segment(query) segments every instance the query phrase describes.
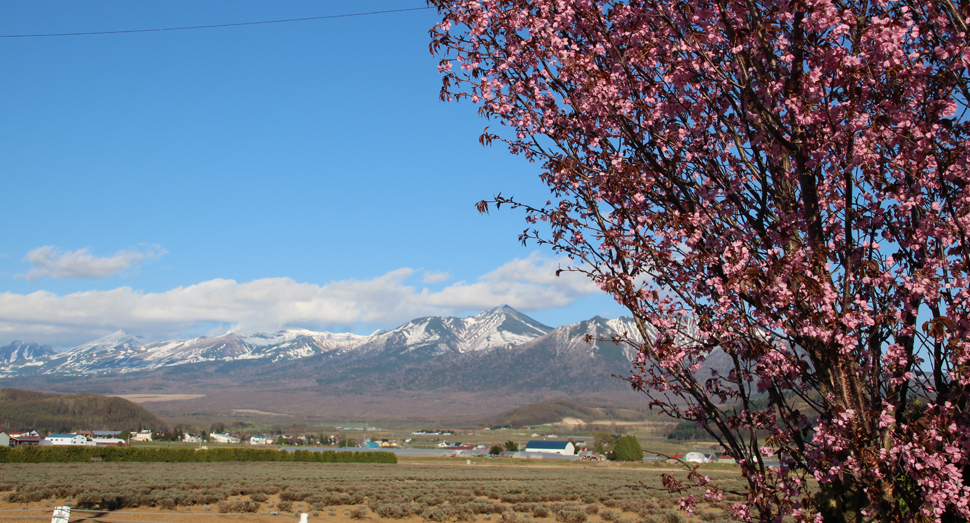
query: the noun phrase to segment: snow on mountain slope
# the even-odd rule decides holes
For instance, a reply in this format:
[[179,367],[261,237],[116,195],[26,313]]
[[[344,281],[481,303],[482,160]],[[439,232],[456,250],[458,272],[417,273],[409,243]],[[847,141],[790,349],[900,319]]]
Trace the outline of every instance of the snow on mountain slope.
[[148,352],[145,358],[159,365],[175,365],[208,361],[218,361],[266,359],[274,361],[302,358],[353,346],[368,337],[347,333],[333,333],[295,330],[282,330],[275,333],[257,333],[250,335],[240,335],[233,333],[215,337],[202,337],[191,340],[177,340],[146,345]]
[[77,346],[60,353],[50,356],[39,370],[44,374],[81,374],[91,372],[117,370],[124,371],[141,369],[148,366],[143,357],[146,351],[142,346],[145,340],[130,335],[122,330],[113,333],[88,343]]
[[37,343],[25,342],[16,340],[0,348],[0,365],[23,364],[36,359],[56,354],[56,351],[51,347]]
[[426,317],[413,320],[393,330],[376,333],[360,345],[360,353],[365,354],[384,352],[430,356],[452,353],[464,354],[513,347],[545,335],[552,329],[507,306],[501,306],[467,318],[445,317]]
[[149,342],[120,331],[62,352],[24,362],[0,362],[0,376],[35,375],[79,375],[89,373],[122,373],[195,363],[244,360],[273,362],[300,359],[323,354],[363,361],[370,357],[394,358],[405,356],[419,360],[450,354],[459,356],[483,354],[513,349],[552,335],[561,350],[592,350],[582,339],[588,334],[604,338],[626,329],[635,334],[630,319],[605,320],[598,318],[554,330],[507,306],[501,306],[466,318],[448,317],[427,317],[413,320],[393,330],[378,331],[369,336],[290,329],[269,333],[240,334],[230,333],[220,336],[180,340]]
[[457,320],[461,323],[456,330],[456,334],[461,343],[459,350],[460,353],[492,350],[498,348],[505,348],[524,343],[544,335],[553,330],[508,306],[502,306],[465,319]]

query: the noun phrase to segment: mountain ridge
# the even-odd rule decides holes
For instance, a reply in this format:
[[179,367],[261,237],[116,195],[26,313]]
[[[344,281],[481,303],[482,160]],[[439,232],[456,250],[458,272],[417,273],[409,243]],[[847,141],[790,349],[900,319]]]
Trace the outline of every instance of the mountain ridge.
[[38,354],[17,352],[17,357],[8,361],[0,360],[0,377],[14,377],[22,375],[72,375],[137,372],[192,363],[258,359],[274,362],[294,360],[327,353],[344,354],[354,352],[360,355],[372,354],[407,353],[420,357],[434,357],[452,353],[484,352],[510,348],[546,334],[553,329],[505,305],[465,318],[431,316],[412,320],[394,329],[378,331],[368,336],[345,333],[318,332],[301,329],[285,329],[272,333],[239,334],[232,332],[212,337],[203,336],[188,340],[177,339],[151,342],[119,330],[95,340],[58,352],[39,350]]
[[394,329],[378,331],[368,336],[295,330],[251,334],[231,333],[215,337],[136,343],[123,331],[83,345],[87,350],[72,348],[58,356],[0,367],[0,385],[49,391],[146,396],[165,412],[193,415],[206,412],[274,412],[284,416],[302,415],[380,417],[420,416],[465,416],[495,414],[514,406],[569,397],[593,395],[615,401],[638,402],[644,398],[617,376],[630,376],[637,346],[611,341],[626,333],[634,344],[641,341],[633,318],[594,318],[552,329],[509,307],[498,307],[466,318],[434,317],[417,318]]

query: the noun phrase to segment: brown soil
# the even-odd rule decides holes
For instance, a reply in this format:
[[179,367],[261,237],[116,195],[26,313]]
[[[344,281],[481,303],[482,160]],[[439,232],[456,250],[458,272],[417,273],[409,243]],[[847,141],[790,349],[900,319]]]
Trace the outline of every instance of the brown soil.
[[[207,510],[201,506],[181,507],[173,510],[156,507],[143,507],[120,509],[116,511],[71,509],[70,523],[116,522],[129,523],[229,523],[237,522],[250,523],[296,523],[303,511],[297,509],[293,512],[281,512],[276,515],[270,514],[273,508],[268,508],[263,504],[262,514],[220,514],[214,506]],[[52,504],[49,500],[37,503],[15,504],[0,501],[0,522],[12,516],[23,522],[50,521],[55,507],[64,503],[59,499],[57,504]],[[324,523],[427,523],[422,517],[413,517],[398,519],[386,519],[370,513],[360,519],[352,519],[348,513],[354,506],[335,506],[336,515],[329,515],[329,511],[321,512],[315,516],[308,512],[308,521]],[[534,518],[535,523],[555,523],[555,518]],[[586,523],[608,523],[591,514]],[[492,515],[490,523],[502,523],[502,518],[498,515]],[[640,519],[636,514],[622,513],[621,517]],[[489,523],[478,516],[478,523]]]

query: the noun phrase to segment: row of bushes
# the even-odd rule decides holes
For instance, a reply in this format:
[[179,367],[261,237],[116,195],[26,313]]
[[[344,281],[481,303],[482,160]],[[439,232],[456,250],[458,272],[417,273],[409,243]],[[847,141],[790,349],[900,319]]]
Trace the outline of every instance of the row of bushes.
[[0,463],[50,463],[103,461],[110,462],[235,462],[248,461],[347,463],[397,463],[396,455],[390,452],[371,451],[367,452],[336,451],[328,450],[322,451],[298,450],[291,452],[285,450],[225,447],[210,449],[170,448],[114,447],[56,446],[29,446],[13,448],[0,447]]

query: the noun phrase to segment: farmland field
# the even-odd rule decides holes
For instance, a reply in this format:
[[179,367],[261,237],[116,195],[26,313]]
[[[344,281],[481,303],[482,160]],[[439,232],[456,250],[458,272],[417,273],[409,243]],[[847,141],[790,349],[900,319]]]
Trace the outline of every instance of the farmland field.
[[[265,522],[282,521],[301,513],[310,513],[310,521],[346,523],[356,520],[402,521],[408,523],[439,522],[552,523],[684,523],[690,521],[726,521],[731,518],[723,509],[702,505],[690,519],[678,510],[677,496],[660,489],[661,469],[644,465],[623,466],[613,463],[542,464],[507,460],[479,460],[470,466],[463,460],[428,459],[390,465],[362,464],[253,462],[207,463],[116,463],[0,464],[0,523],[16,510],[20,516],[38,515],[37,521],[49,520],[52,507],[64,505],[94,511],[102,518],[179,523],[210,520]],[[727,489],[740,487],[737,469],[714,469],[704,472]],[[726,504],[742,498],[727,493]],[[685,473],[666,471],[683,480]],[[230,518],[212,518],[218,514],[233,514]]]

